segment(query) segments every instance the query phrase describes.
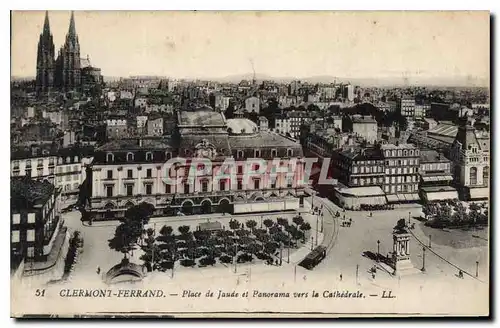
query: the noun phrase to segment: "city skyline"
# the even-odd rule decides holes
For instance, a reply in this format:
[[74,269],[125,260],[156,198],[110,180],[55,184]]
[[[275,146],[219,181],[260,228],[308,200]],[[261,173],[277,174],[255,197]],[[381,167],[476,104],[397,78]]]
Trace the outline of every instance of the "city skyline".
[[[113,12],[75,11],[76,28],[81,46],[81,57],[89,56],[92,64],[101,68],[105,77],[125,77],[133,75],[169,76],[173,78],[228,79],[239,76],[252,76],[253,65],[257,76],[278,79],[336,78],[341,81],[369,79],[396,84],[428,84],[445,85],[457,80],[457,85],[484,86],[489,85],[489,12],[396,13],[384,12],[371,13],[333,12],[316,13],[304,12],[136,12]],[[31,77],[35,75],[36,63],[36,46],[44,21],[44,11],[12,12],[11,75],[17,77]],[[70,11],[49,11],[50,24],[56,49],[62,45],[69,23]],[[335,37],[324,37],[325,31],[332,33]]]

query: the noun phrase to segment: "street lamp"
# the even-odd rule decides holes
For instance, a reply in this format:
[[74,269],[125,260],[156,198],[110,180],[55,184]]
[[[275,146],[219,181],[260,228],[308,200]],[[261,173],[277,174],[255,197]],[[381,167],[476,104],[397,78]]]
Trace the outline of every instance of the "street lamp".
[[262,230],[263,224],[263,216],[261,216],[260,219],[260,227]]
[[410,225],[411,221],[410,223],[411,216],[411,212],[409,212],[408,221],[408,226],[410,226]]
[[318,242],[318,215],[316,215],[316,246]]
[[477,279],[478,276],[478,269],[479,261],[476,261],[476,272],[475,275]]
[[423,266],[421,270],[423,272],[425,272],[426,271],[425,266],[425,250],[426,252],[425,246],[422,247],[423,253]]
[[429,235],[429,248],[433,247],[432,246],[431,243],[431,239],[432,235]]
[[312,235],[311,240],[311,252],[313,250],[314,238]]
[[380,240],[377,240],[377,262],[379,262],[380,250]]

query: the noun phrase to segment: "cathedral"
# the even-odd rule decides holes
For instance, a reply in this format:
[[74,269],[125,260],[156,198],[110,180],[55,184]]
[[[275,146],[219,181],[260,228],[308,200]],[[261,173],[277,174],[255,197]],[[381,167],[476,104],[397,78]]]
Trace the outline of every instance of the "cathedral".
[[50,30],[48,12],[46,12],[43,30],[38,43],[36,83],[36,90],[38,95],[42,95],[47,94],[53,91],[67,92],[72,91],[82,91],[82,69],[85,74],[84,66],[90,66],[88,59],[80,59],[80,47],[76,30],[75,21],[73,11],[71,14],[69,29],[65,39],[65,43],[60,49],[55,60],[55,55],[53,37]]

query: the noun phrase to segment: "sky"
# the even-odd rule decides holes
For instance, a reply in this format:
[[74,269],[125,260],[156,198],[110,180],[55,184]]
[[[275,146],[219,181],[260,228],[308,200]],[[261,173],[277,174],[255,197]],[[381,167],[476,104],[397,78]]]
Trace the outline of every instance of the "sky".
[[[283,78],[325,76],[384,79],[397,77],[448,78],[463,76],[488,80],[490,56],[489,12],[156,12],[134,11],[75,11],[75,18],[82,58],[88,55],[93,66],[100,67],[104,76],[156,75],[178,78],[215,78],[252,73],[252,62],[257,74]],[[45,11],[13,11],[11,18],[11,74],[16,77],[35,76],[37,44],[43,26]],[[56,53],[63,43],[69,26],[70,11],[49,11],[50,26],[54,39]]]

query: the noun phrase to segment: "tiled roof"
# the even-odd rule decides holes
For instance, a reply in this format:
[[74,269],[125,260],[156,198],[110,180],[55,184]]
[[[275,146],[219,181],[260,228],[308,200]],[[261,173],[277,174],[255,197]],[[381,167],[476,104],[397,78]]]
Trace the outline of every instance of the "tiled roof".
[[54,185],[46,181],[38,181],[25,177],[19,178],[11,178],[11,211],[17,211],[30,209],[37,205],[44,205],[52,195],[55,189]]
[[224,124],[224,119],[221,113],[209,110],[203,110],[189,111],[180,111],[179,116],[179,124],[182,125],[192,126],[215,125],[219,126]]

